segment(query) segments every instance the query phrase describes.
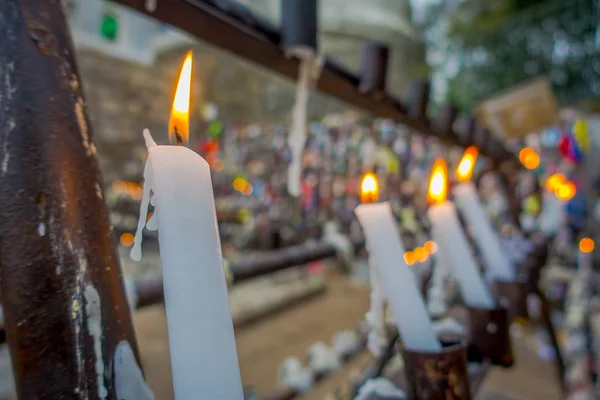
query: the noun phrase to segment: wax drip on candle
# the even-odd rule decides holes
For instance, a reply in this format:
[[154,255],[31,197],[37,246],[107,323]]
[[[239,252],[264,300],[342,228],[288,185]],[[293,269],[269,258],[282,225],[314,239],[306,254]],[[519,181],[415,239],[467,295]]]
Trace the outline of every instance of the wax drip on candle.
[[[129,256],[135,261],[140,261],[142,257],[142,247],[143,229],[146,224],[148,208],[150,201],[152,185],[152,170],[148,159],[147,160],[144,171],[143,197],[140,206],[140,214],[133,245]],[[145,129],[143,132],[146,146],[149,152],[151,148],[158,146],[153,139],[149,130]]]
[[156,213],[157,213],[156,207],[151,217],[147,220],[146,224],[146,228],[149,230],[154,231],[158,230],[158,222]]

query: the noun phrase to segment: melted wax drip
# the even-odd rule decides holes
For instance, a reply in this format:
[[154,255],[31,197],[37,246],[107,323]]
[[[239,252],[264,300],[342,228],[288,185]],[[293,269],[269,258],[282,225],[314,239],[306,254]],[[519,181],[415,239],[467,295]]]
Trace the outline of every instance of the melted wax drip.
[[[144,171],[144,189],[143,196],[140,207],[140,216],[139,218],[133,246],[131,250],[130,257],[135,261],[140,261],[142,257],[142,245],[143,229],[146,224],[149,203],[151,202],[151,190],[153,185],[151,165],[150,164],[150,157],[148,157]],[[145,129],[143,133],[146,145],[149,151],[153,147],[157,146],[151,135],[149,130]],[[154,215],[147,223],[153,228],[157,225]]]

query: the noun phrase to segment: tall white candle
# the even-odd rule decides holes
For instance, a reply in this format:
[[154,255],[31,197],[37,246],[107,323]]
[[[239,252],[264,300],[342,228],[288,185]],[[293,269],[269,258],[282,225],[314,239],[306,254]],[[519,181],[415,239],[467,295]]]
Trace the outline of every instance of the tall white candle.
[[[232,320],[223,265],[209,165],[203,158],[186,147],[169,145],[157,146],[149,132],[145,129],[144,136],[149,153],[144,173],[144,190],[135,242],[130,256],[135,260],[141,260],[142,231],[146,222],[147,210],[150,200],[155,206],[154,216],[148,223],[148,229],[158,229],[160,257],[161,261],[174,394],[176,400],[199,399],[243,399],[243,393]],[[183,143],[188,133],[189,92],[191,76],[191,52],[183,67],[173,106],[169,132],[178,143]],[[187,87],[187,93],[181,92],[182,84]]]
[[469,181],[473,172],[478,154],[477,147],[471,146],[465,150],[465,151],[457,167],[456,176],[461,183],[457,185],[453,190],[455,203],[462,216],[464,217],[473,234],[474,241],[481,252],[483,258],[490,277],[493,279],[507,281],[514,281],[516,276],[515,269],[507,256],[503,254],[498,234],[494,230],[488,215],[485,211],[477,193],[475,186]]
[[150,191],[152,192],[158,229],[171,361],[175,398],[179,400],[199,398],[224,399],[243,399],[243,394],[233,327],[223,266],[209,166],[204,159],[194,152],[182,146],[157,146],[146,129],[144,133],[148,147],[149,154],[144,175],[144,195],[132,258],[136,260],[141,259],[141,232],[145,222]]
[[355,210],[356,214],[364,232],[370,256],[379,269],[382,284],[403,344],[409,349],[422,351],[437,352],[441,351],[441,345],[435,333],[422,296],[417,286],[415,277],[404,261],[404,249],[389,203],[360,204]]
[[493,308],[495,304],[488,288],[484,282],[457,215],[454,205],[446,200],[447,186],[447,170],[445,162],[441,159],[434,164],[429,189],[429,201],[434,204],[428,209],[428,216],[432,226],[432,236],[438,247],[438,250],[447,262],[459,286],[462,297],[466,304],[473,307],[486,308]]
[[461,214],[465,219],[473,234],[474,241],[481,252],[485,265],[493,279],[507,281],[514,281],[516,276],[516,272],[507,255],[503,253],[497,232],[493,228],[491,222],[480,201],[474,185],[470,182],[457,184],[453,191],[455,203]]

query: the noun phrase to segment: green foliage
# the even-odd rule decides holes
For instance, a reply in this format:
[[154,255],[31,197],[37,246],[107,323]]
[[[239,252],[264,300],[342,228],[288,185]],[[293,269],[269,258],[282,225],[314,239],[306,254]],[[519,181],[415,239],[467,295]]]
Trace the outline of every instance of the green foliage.
[[[600,95],[600,47],[595,41],[597,22],[600,17],[600,3],[594,0],[464,0],[451,10],[442,7],[432,8],[433,17],[428,18],[428,25],[433,28],[442,21],[447,22],[441,50],[445,52],[444,63],[452,58],[458,64],[458,72],[447,75],[447,99],[464,109],[469,109],[477,102],[486,97],[537,76],[548,76],[560,98],[567,99],[590,97]],[[433,67],[439,71],[447,66],[442,64]]]

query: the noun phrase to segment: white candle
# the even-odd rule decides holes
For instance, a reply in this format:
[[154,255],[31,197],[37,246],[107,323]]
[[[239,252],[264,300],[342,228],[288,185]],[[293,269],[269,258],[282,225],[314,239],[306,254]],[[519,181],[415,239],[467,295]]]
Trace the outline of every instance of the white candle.
[[417,286],[416,279],[404,260],[404,248],[400,240],[400,236],[389,203],[380,203],[378,204],[364,204],[357,207],[355,211],[364,232],[370,256],[379,269],[382,284],[403,344],[409,349],[421,351],[436,352],[441,351],[441,345],[435,333],[422,296]]
[[591,271],[593,263],[592,253],[595,247],[594,241],[590,238],[581,238],[579,245],[579,250],[577,254],[577,264],[578,270],[583,271]]
[[491,222],[482,205],[479,198],[474,185],[470,182],[465,182],[457,185],[453,190],[455,203],[461,214],[465,219],[473,234],[474,241],[481,252],[483,259],[492,279],[507,281],[514,281],[516,274],[514,268],[507,255],[503,253],[498,235],[493,228]]
[[540,214],[538,217],[538,223],[541,231],[548,236],[556,234],[564,224],[564,201],[559,198],[553,193],[547,190],[543,190],[542,199],[542,206]]
[[438,247],[440,254],[448,264],[459,286],[462,297],[466,304],[472,307],[487,308],[492,309],[495,304],[489,290],[484,282],[459,221],[454,205],[446,200],[447,186],[447,170],[445,162],[441,159],[434,164],[431,176],[428,197],[430,203],[435,203],[428,209],[428,216],[432,226],[432,236]]
[[[135,242],[130,256],[135,260],[141,260],[142,231],[146,222],[147,210],[150,200],[155,206],[154,216],[148,223],[148,229],[158,229],[160,257],[161,261],[174,394],[176,400],[199,399],[244,399],[222,257],[209,166],[203,158],[186,147],[169,145],[157,146],[147,129],[144,136],[149,153],[144,173],[144,190]],[[188,131],[189,93],[191,74],[191,52],[183,67],[173,106],[169,131],[179,143],[186,140]],[[186,85],[187,93],[181,91]]]
[[215,399],[242,399],[243,395],[233,327],[223,266],[209,166],[201,156],[183,146],[157,146],[146,129],[144,133],[149,152],[144,175],[144,191],[136,240],[131,255],[134,260],[141,260],[141,235],[146,217],[150,191],[152,191],[159,236],[159,245],[162,268],[174,391],[176,399],[210,398]]
[[470,181],[478,155],[478,149],[474,146],[470,146],[465,151],[458,165],[456,172],[456,177],[461,183],[456,186],[453,191],[456,205],[462,215],[465,219],[473,235],[474,240],[481,253],[484,260],[487,272],[492,279],[507,281],[514,281],[516,276],[515,269],[507,256],[503,253],[500,241],[482,204],[477,193],[475,186]]

